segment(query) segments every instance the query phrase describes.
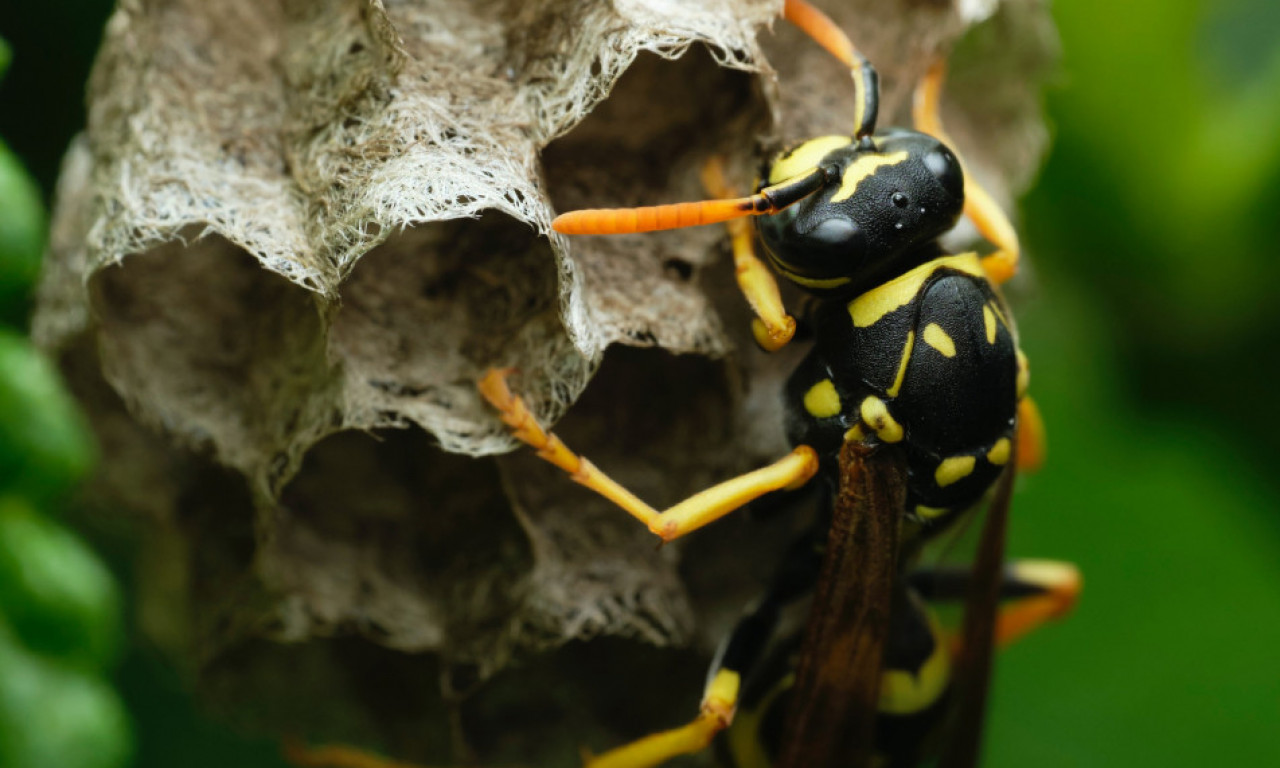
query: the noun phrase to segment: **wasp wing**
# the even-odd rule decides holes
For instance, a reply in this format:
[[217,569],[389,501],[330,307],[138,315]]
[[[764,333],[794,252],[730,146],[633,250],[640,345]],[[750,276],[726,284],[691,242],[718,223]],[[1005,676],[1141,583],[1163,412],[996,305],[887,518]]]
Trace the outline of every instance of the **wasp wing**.
[[951,736],[939,763],[939,768],[973,768],[978,764],[994,655],[995,625],[1002,578],[1008,515],[1016,470],[1011,466],[1002,474],[987,512],[971,573],[953,689],[955,713],[951,723]]
[[888,629],[894,583],[897,572],[898,533],[905,506],[906,469],[900,452],[890,449],[869,449],[858,443],[844,443],[840,456],[840,483],[833,506],[829,537],[822,570],[810,611],[777,768],[865,768],[873,754],[883,646]]

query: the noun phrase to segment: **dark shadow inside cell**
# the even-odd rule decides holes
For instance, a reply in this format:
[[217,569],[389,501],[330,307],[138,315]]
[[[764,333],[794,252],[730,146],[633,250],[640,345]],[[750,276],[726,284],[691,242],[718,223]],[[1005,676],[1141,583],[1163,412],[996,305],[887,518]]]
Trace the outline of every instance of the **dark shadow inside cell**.
[[376,423],[413,421],[434,431],[447,446],[450,431],[465,429],[480,419],[474,385],[489,366],[521,366],[534,369],[546,363],[530,357],[535,351],[549,357],[558,338],[564,338],[559,319],[556,265],[548,242],[528,226],[496,211],[478,218],[427,224],[403,230],[362,258],[341,289],[342,304],[330,332],[330,353],[342,362],[346,384],[355,405],[363,404],[375,412],[366,418]]
[[703,46],[696,46],[676,61],[643,52],[621,77],[609,96],[569,133],[548,145],[543,153],[546,184],[557,211],[581,207],[614,207],[679,201],[672,193],[689,194],[689,180],[695,180],[701,164],[711,155],[724,152],[738,157],[752,155],[758,135],[768,123],[768,112],[754,76],[719,66]]
[[284,488],[278,510],[265,525],[268,543],[259,558],[268,589],[293,590],[309,604],[314,634],[360,634],[385,645],[411,650],[477,648],[492,646],[503,640],[493,636],[523,598],[531,558],[527,541],[502,492],[494,462],[443,452],[424,431],[410,428],[369,433],[349,431],[331,435],[311,448],[295,478]]

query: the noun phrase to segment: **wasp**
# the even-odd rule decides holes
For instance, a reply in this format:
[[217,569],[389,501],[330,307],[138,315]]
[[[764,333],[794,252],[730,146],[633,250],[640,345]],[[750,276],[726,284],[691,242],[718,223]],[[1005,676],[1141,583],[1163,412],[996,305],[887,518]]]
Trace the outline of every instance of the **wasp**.
[[[611,500],[665,542],[684,536],[769,493],[819,485],[828,511],[788,552],[766,593],[733,628],[711,666],[699,711],[690,722],[589,758],[588,768],[642,768],[706,748],[721,731],[724,762],[744,768],[870,764],[913,766],[938,751],[941,728],[967,707],[970,744],[955,765],[974,763],[985,685],[984,653],[1067,611],[1075,603],[1081,580],[1073,565],[1047,561],[1003,562],[1003,525],[1015,468],[1040,462],[1043,426],[1027,393],[1028,366],[999,286],[1016,272],[1020,249],[1017,234],[997,204],[967,173],[937,117],[944,66],[938,62],[917,87],[913,129],[876,130],[879,90],[876,70],[832,21],[805,0],[786,0],[784,16],[850,69],[856,106],[853,133],[805,139],[766,161],[754,194],[737,196],[714,160],[703,173],[713,199],[640,208],[576,210],[557,217],[552,227],[569,235],[624,234],[724,223],[729,229],[737,282],[754,314],[753,335],[762,349],[773,352],[791,342],[799,324],[784,308],[774,272],[809,295],[812,348],[791,375],[783,394],[791,453],[766,467],[729,479],[662,511],[651,507],[543,428],[508,384],[510,370],[489,370],[478,387],[514,435],[577,482]],[[972,512],[993,497],[973,570],[921,566],[921,550]],[[995,248],[988,254],[946,252],[938,241],[965,214]],[[962,635],[948,637],[930,607],[961,600],[969,605]],[[808,631],[776,638],[783,613],[806,599],[811,603]],[[861,729],[845,723],[846,701],[859,696],[868,704]],[[971,684],[965,687],[953,666],[968,659]]]

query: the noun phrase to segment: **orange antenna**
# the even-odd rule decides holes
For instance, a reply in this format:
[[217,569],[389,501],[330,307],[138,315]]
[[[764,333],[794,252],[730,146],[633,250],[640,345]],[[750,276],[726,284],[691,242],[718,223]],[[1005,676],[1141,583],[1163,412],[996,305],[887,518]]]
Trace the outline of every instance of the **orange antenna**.
[[563,234],[576,235],[624,234],[667,230],[723,222],[748,216],[773,214],[815,192],[838,175],[838,171],[833,168],[814,168],[805,173],[768,187],[751,196],[724,200],[711,200],[635,208],[575,210],[558,216],[552,223],[553,230]]

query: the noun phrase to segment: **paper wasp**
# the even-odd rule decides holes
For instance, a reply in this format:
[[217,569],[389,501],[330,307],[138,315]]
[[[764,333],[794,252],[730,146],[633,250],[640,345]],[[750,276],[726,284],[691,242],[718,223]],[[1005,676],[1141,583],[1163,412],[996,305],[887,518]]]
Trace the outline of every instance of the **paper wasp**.
[[[728,727],[723,754],[739,768],[913,765],[940,751],[946,766],[976,763],[990,650],[1071,608],[1080,587],[1072,565],[1039,561],[1003,564],[1003,529],[1015,468],[1039,461],[1042,428],[1026,390],[1029,375],[1011,316],[996,286],[1015,274],[1019,253],[1017,234],[992,198],[968,175],[937,120],[942,64],[932,68],[917,90],[915,129],[876,131],[879,91],[876,71],[836,25],[805,0],[786,0],[784,16],[850,68],[857,107],[852,135],[810,138],[768,160],[755,194],[736,197],[713,162],[703,177],[715,200],[638,208],[570,211],[552,226],[565,234],[622,234],[727,222],[739,286],[756,315],[752,328],[759,346],[773,352],[792,340],[798,322],[785,311],[775,279],[756,254],[749,218],[773,270],[812,296],[812,349],[792,374],[784,394],[791,453],[773,464],[714,486],[662,512],[649,506],[542,428],[507,384],[508,371],[491,370],[480,383],[480,391],[518,438],[577,481],[616,503],[664,541],[677,539],[770,492],[798,488],[816,479],[830,500],[821,527],[795,543],[766,594],[733,629],[711,669],[699,714],[686,725],[638,740],[589,760],[589,768],[640,768],[703,749]],[[973,570],[919,567],[920,549],[988,499],[992,499]],[[996,248],[992,254],[948,254],[938,242],[964,213]],[[812,604],[806,638],[773,638],[784,608],[811,596]],[[946,637],[928,603],[966,600],[965,628],[959,637]],[[964,732],[958,740],[942,743],[942,725]]]

